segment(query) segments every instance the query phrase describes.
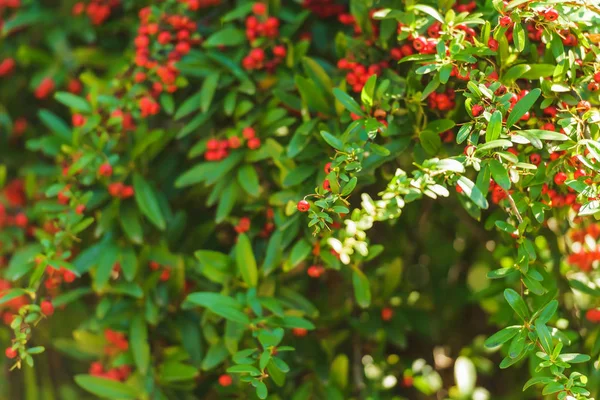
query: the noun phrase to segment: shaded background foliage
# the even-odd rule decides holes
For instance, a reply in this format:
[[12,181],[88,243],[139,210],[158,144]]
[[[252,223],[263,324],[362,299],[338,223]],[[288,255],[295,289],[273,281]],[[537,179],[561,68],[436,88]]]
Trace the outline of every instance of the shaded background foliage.
[[[567,257],[586,247],[571,234],[582,231],[591,254],[598,236],[592,217],[576,217],[580,204],[597,214],[596,196],[598,97],[590,87],[598,70],[597,11],[592,3],[521,2],[301,1],[91,1],[86,3],[0,0],[0,187],[0,249],[2,272],[2,343],[17,352],[2,361],[5,371],[21,360],[25,365],[0,383],[1,397],[13,399],[69,399],[95,395],[111,398],[265,398],[319,399],[358,398],[414,398],[491,399],[540,398],[540,388],[521,390],[541,360],[530,351],[515,368],[497,369],[509,349],[485,348],[485,338],[514,322],[517,307],[503,298],[506,287],[518,289],[535,312],[557,297],[561,310],[544,322],[565,331],[552,330],[551,342],[597,358],[600,349],[598,317],[585,312],[598,307],[598,264],[593,253],[589,265]],[[369,255],[352,254],[351,267],[330,250],[331,239],[352,237],[343,221],[358,220],[368,207],[364,194],[376,199],[400,169],[431,179],[418,190],[394,198],[422,197],[435,183],[458,193],[409,203],[399,216],[369,231]],[[519,98],[541,86],[544,95],[517,126],[545,131],[511,142],[505,120]],[[502,190],[487,194],[491,159],[501,166],[493,179],[512,171],[508,184],[530,226],[521,224]],[[529,264],[543,279],[543,295],[536,297],[514,272],[506,281],[487,279],[492,270],[513,271]],[[544,113],[553,103],[562,107],[560,121],[579,117],[586,122],[561,124],[572,139],[557,135],[559,120]],[[586,175],[578,177],[566,160],[586,146]],[[529,236],[539,263],[520,260],[514,251]],[[596,396],[600,378],[591,361],[576,368],[589,376],[588,389]],[[540,167],[539,182],[526,182],[537,151],[552,172]],[[491,89],[515,92],[511,107],[499,92],[487,101],[481,93],[484,81]],[[538,201],[550,230],[529,216],[529,203]],[[542,200],[529,190],[544,182],[557,190]],[[425,162],[430,156],[455,160],[454,170]],[[564,52],[574,73],[555,72],[557,60]],[[478,182],[472,192],[453,188],[461,177]],[[572,191],[552,182],[564,166]],[[472,153],[501,136],[505,141],[492,152]],[[311,206],[308,219],[295,208],[306,194]],[[324,180],[350,189],[340,200],[335,187],[324,188]],[[438,43],[454,43],[449,65]],[[582,193],[569,207],[561,199],[576,191]],[[545,15],[555,5],[561,13],[556,23]],[[591,102],[589,112],[579,111],[581,97]],[[454,18],[468,18],[462,28],[453,29]],[[161,31],[170,31],[170,43],[161,43]],[[271,28],[249,29],[255,24],[270,23]],[[501,16],[513,17],[503,31]],[[529,339],[539,344],[537,326]],[[545,85],[553,73],[557,87]],[[577,143],[580,130],[589,141]],[[492,78],[492,57],[499,66]],[[587,56],[584,66],[573,61]],[[355,165],[344,156],[356,155]]]

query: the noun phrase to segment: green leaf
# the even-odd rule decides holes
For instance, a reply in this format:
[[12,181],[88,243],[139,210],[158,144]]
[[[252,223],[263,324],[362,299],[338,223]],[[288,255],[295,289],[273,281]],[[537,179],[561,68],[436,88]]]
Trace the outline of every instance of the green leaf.
[[177,110],[174,117],[175,120],[178,120],[182,118],[199,109],[203,94],[201,90],[187,98],[180,106]]
[[509,304],[521,319],[527,320],[529,316],[529,310],[526,304],[522,298],[517,292],[512,289],[506,289],[504,292],[504,296]]
[[510,326],[503,329],[497,332],[493,335],[488,338],[484,343],[486,347],[491,348],[497,347],[513,338],[523,327],[519,325],[513,325],[515,326]]
[[268,394],[268,389],[265,383],[261,381],[259,381],[256,386],[256,394],[258,397],[258,398],[262,400],[267,398]]
[[364,118],[365,114],[356,101],[352,97],[342,90],[338,88],[333,88],[333,94],[344,107],[351,112]]
[[559,357],[562,361],[572,364],[577,363],[583,363],[588,362],[591,358],[590,356],[585,354],[571,353],[566,353],[559,355]]
[[482,209],[487,209],[489,205],[485,197],[478,187],[469,179],[462,175],[456,183],[462,188],[464,194],[471,199],[475,205]]
[[159,203],[151,186],[140,174],[136,173],[133,177],[133,183],[135,194],[135,199],[139,209],[155,226],[161,230],[166,229],[166,223]]
[[432,156],[437,154],[441,148],[442,142],[440,137],[437,133],[427,130],[423,130],[425,131],[420,132],[419,137],[420,142],[423,148],[428,154]]
[[565,389],[565,386],[559,382],[551,382],[546,385],[542,391],[543,396],[544,395],[548,395],[559,392]]
[[230,320],[246,325],[250,324],[250,320],[247,315],[242,312],[242,306],[235,300],[231,297],[216,293],[208,292],[197,292],[189,295],[188,296],[185,301],[187,308],[190,304],[201,306],[207,308],[213,313]]
[[373,98],[377,79],[377,75],[373,74],[368,79],[363,88],[361,92],[361,102],[369,107],[373,107]]
[[371,299],[371,294],[369,281],[362,271],[356,268],[357,269],[353,269],[353,275],[352,279],[353,283],[355,297],[358,304],[361,308],[366,308],[370,305]]
[[196,367],[189,365],[176,361],[167,361],[159,367],[158,379],[162,382],[181,382],[194,380],[198,375],[199,373]]
[[343,187],[341,192],[341,196],[346,196],[350,194],[355,188],[357,184],[357,177],[352,177]]
[[506,126],[509,128],[515,124],[524,114],[530,110],[540,96],[542,91],[538,88],[535,88],[517,102],[507,118]]
[[431,122],[426,125],[425,130],[431,131],[437,134],[439,134],[447,131],[451,129],[456,125],[454,121],[449,119],[439,119]]
[[416,4],[411,7],[407,7],[409,11],[413,9],[415,9],[429,15],[438,21],[443,24],[445,24],[445,21],[443,17],[437,10],[430,6],[421,4]]
[[486,130],[486,142],[490,142],[499,139],[502,129],[502,113],[497,109],[492,115],[489,123]]
[[211,35],[204,43],[205,47],[232,46],[240,45],[247,41],[246,36],[243,30],[238,29],[231,27],[227,27]]
[[493,159],[489,162],[491,175],[498,185],[507,190],[510,189],[511,183],[507,170],[502,163],[495,159]]
[[119,221],[123,230],[129,239],[134,243],[138,244],[142,244],[143,240],[143,230],[140,221],[139,215],[136,208],[127,203],[123,204],[122,202],[120,210],[120,216]]
[[42,123],[59,138],[67,142],[71,142],[72,138],[72,132],[70,127],[60,118],[51,112],[44,109],[38,110],[38,116]]
[[54,96],[56,100],[65,105],[75,110],[86,113],[91,113],[92,109],[89,103],[84,99],[71,93],[67,92],[56,92]]
[[330,368],[330,378],[333,384],[342,390],[346,388],[348,384],[349,361],[348,357],[344,354],[339,354],[333,361]]
[[513,43],[515,44],[515,48],[520,52],[524,51],[526,40],[525,32],[521,24],[522,23],[516,23],[514,24],[513,33]]
[[504,139],[497,139],[499,140],[495,140],[488,142],[484,143],[478,146],[476,151],[481,152],[486,150],[490,150],[495,148],[506,147],[512,147],[513,143],[511,141]]
[[552,354],[553,347],[552,338],[549,330],[542,320],[537,319],[535,323],[535,329],[538,336],[540,343],[548,355]]
[[235,248],[235,257],[239,272],[240,272],[245,283],[251,287],[256,287],[258,280],[258,273],[256,261],[254,255],[250,241],[246,235],[242,233],[238,237],[238,241]]
[[138,314],[132,319],[130,330],[130,341],[133,358],[137,367],[139,372],[143,375],[146,375],[150,362],[150,349],[148,341],[148,335],[146,323],[142,314]]
[[325,131],[321,131],[320,133],[323,139],[332,147],[338,150],[343,151],[344,149],[344,145],[342,141],[341,140],[330,133]]
[[541,309],[536,312],[532,317],[532,321],[536,319],[543,323],[547,323],[555,314],[558,307],[558,300],[552,300],[545,306]]
[[199,93],[200,95],[200,108],[202,112],[206,112],[210,107],[219,82],[220,75],[217,71],[207,76],[203,83],[202,87]]
[[331,78],[329,76],[321,66],[319,63],[312,59],[307,57],[303,57],[302,62],[305,70],[309,78],[315,82],[316,82],[323,92],[328,92],[331,90],[332,86]]
[[547,384],[548,383],[553,382],[553,379],[549,377],[533,377],[526,382],[522,390],[524,391],[530,387],[541,383],[543,384]]
[[250,164],[245,164],[238,170],[237,177],[238,182],[243,189],[250,195],[254,197],[258,197],[260,193],[260,185],[258,176],[254,167]]
[[135,388],[124,383],[109,379],[96,377],[89,375],[81,374],[74,377],[75,382],[83,389],[93,394],[102,398],[117,399],[130,399],[134,400],[138,398],[139,389]]

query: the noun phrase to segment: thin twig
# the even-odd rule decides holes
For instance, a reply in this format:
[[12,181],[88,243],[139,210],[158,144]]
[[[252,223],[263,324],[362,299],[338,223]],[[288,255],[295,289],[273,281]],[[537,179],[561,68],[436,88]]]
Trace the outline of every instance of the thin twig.
[[506,194],[510,204],[512,210],[515,215],[520,223],[524,222],[523,221],[523,219],[520,213],[517,208],[516,204],[510,193],[505,189],[503,187],[503,189]]

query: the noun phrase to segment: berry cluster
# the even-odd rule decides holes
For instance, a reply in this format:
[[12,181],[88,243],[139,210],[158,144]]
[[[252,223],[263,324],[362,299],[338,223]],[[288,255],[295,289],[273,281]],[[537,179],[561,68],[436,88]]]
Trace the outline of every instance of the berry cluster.
[[337,4],[332,0],[302,0],[302,6],[315,14],[321,18],[327,18],[340,15],[345,12],[346,7],[341,4]]
[[266,3],[256,2],[253,6],[252,11],[254,15],[248,16],[245,22],[247,39],[252,43],[257,39],[262,37],[272,39],[276,39],[279,35],[279,30],[280,22],[278,18],[272,16],[268,17],[267,14],[268,12]]
[[348,71],[346,75],[346,81],[354,92],[360,92],[369,78],[373,75],[379,76],[381,74],[382,70],[388,67],[388,63],[385,61],[377,64],[373,64],[368,66],[342,58],[338,61],[337,65],[339,69]]
[[453,109],[455,106],[455,91],[449,87],[445,92],[440,93],[434,92],[429,95],[427,99],[429,107],[434,110],[447,111]]
[[132,197],[134,194],[134,190],[132,186],[123,184],[122,182],[115,182],[108,185],[108,191],[111,196],[116,198],[125,199]]
[[151,261],[150,260],[149,265],[150,270],[155,271],[160,271],[160,275],[159,279],[164,282],[169,280],[171,275],[171,268],[170,266],[162,265],[155,261]]
[[[45,269],[47,277],[44,283],[45,288],[47,289],[49,293],[56,294],[59,288],[62,283],[72,283],[76,278],[75,273],[63,267],[56,268],[48,264]],[[35,261],[39,263],[38,259]]]
[[247,70],[260,70],[265,69],[268,73],[273,73],[278,65],[283,61],[287,53],[285,46],[281,45],[277,45],[272,48],[272,59],[266,59],[265,49],[259,48],[255,48],[251,49],[248,55],[242,59],[242,67]]
[[129,343],[124,333],[123,333],[109,329],[105,329],[104,334],[107,344],[104,349],[104,353],[111,356],[127,351],[129,348]]
[[[223,140],[213,139],[208,140],[204,156],[207,161],[219,161],[225,159],[229,154],[229,150],[239,149],[243,144],[242,139],[236,136],[233,136]],[[249,149],[254,150],[260,148],[261,144],[260,138],[256,137],[256,132],[254,128],[250,127],[247,127],[242,130],[242,138],[246,141],[246,145]]]
[[110,16],[112,11],[120,5],[120,0],[91,0],[87,5],[83,2],[77,2],[72,9],[72,13],[75,17],[85,13],[94,25],[100,25],[106,21]]
[[[25,296],[19,296],[14,298],[7,301],[0,306],[0,314],[4,323],[8,325],[12,322],[14,318],[16,313],[18,313],[20,308],[28,303],[28,298]],[[10,282],[4,279],[0,279],[0,297],[4,296],[8,290],[10,290],[12,286]]]
[[117,381],[125,381],[130,376],[131,372],[131,367],[128,365],[122,365],[118,367],[113,368],[105,369],[104,365],[100,362],[93,362],[90,366],[88,373],[93,376],[107,379]]
[[221,0],[178,0],[178,2],[187,5],[187,8],[191,11],[196,11],[203,8],[206,8],[219,5],[221,2]]

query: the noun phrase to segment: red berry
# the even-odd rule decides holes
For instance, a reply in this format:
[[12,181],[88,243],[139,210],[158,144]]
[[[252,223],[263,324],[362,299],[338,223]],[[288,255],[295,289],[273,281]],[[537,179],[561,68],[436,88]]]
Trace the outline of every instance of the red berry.
[[231,376],[226,374],[222,374],[224,375],[219,376],[218,381],[220,386],[221,385],[223,387],[227,387],[231,385],[233,380]]
[[5,351],[5,355],[10,359],[14,359],[17,355],[17,351],[11,347],[8,347]]
[[551,22],[557,20],[559,16],[558,12],[555,9],[551,8],[550,8],[543,13],[543,15],[546,20]]
[[483,112],[484,108],[483,106],[479,104],[472,105],[471,112],[474,117],[480,116],[479,115]]
[[40,303],[41,312],[45,315],[47,316],[51,316],[54,312],[54,307],[51,301],[45,300]]
[[330,189],[330,183],[328,179],[325,179],[323,182],[322,186],[324,190],[325,190],[329,191]]
[[307,212],[310,208],[310,204],[305,200],[300,200],[297,204],[297,209],[301,212]]
[[556,185],[562,185],[567,179],[567,175],[563,172],[559,172],[554,175],[554,181]]
[[596,72],[593,76],[594,81],[598,83],[600,83],[600,71],[598,72]]
[[530,162],[535,165],[539,165],[541,161],[541,157],[539,154],[535,153],[533,155],[532,153],[529,157]]
[[590,110],[591,109],[591,105],[590,102],[582,100],[583,101],[578,102],[577,107],[578,110],[585,112]]
[[86,119],[83,115],[79,114],[73,114],[72,119],[72,123],[74,127],[78,127],[82,126],[86,123]]
[[164,45],[169,43],[171,40],[171,35],[170,33],[165,31],[166,32],[162,32],[158,35],[158,39],[157,39],[159,43]]
[[164,282],[164,281],[168,281],[170,277],[170,269],[165,268],[161,273],[160,278],[160,280]]
[[78,204],[80,205],[77,205],[75,210],[76,214],[82,215],[85,210],[86,206],[82,204]]
[[259,2],[258,2],[254,4],[252,8],[252,12],[256,15],[265,15],[267,11],[267,7],[266,4]]
[[312,278],[319,278],[325,271],[323,267],[321,266],[315,265],[311,265],[307,270],[307,274]]
[[303,328],[293,328],[292,331],[293,335],[297,337],[302,337],[306,336],[308,332],[307,329]]
[[599,87],[600,89],[600,84],[594,81],[592,82],[590,82],[587,87],[589,91],[593,92],[598,91]]
[[499,19],[499,24],[503,27],[510,27],[513,23],[510,17],[508,16],[504,16]]
[[324,171],[327,175],[328,174],[331,172],[331,162],[327,163],[324,167]]
[[392,319],[393,315],[393,309],[388,307],[381,309],[381,319],[384,321],[389,321]]
[[245,139],[250,139],[255,137],[255,130],[251,127],[247,127],[243,129],[242,134]]
[[496,40],[492,38],[491,37],[488,41],[488,47],[493,51],[497,51],[499,44],[500,43]]
[[588,321],[595,323],[600,323],[600,309],[589,309],[586,313],[586,319],[588,319]]
[[121,192],[121,198],[126,199],[132,197],[134,194],[134,190],[132,186],[124,186]]
[[259,138],[254,137],[254,138],[249,139],[247,143],[248,148],[252,150],[258,149],[261,145],[261,142]]
[[101,164],[98,170],[98,173],[100,176],[109,177],[112,175],[113,170],[111,165],[107,162]]

